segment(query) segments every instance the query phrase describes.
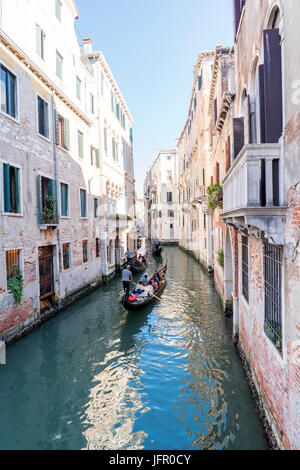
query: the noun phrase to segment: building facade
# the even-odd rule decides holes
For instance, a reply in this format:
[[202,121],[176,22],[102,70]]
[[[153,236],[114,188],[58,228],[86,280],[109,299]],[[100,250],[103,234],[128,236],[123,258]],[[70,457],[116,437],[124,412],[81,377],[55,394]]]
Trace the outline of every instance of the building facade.
[[[134,184],[132,150],[132,132],[133,120],[101,53],[93,57],[90,40],[84,41],[84,48],[79,46],[74,27],[78,13],[74,0],[31,0],[27,2],[0,0],[0,55],[1,89],[0,131],[1,213],[0,337],[8,341],[42,320],[46,311],[64,306],[78,292],[113,272],[127,246],[134,242]],[[111,111],[106,108],[102,94],[101,70],[109,88],[107,94],[113,92],[115,110],[119,104],[120,116],[113,117]],[[104,123],[111,127],[111,134],[115,139],[116,147],[105,154]],[[20,299],[15,296],[20,293],[20,282],[24,284]],[[23,19],[16,26],[16,18]]]
[[163,243],[178,243],[178,176],[177,154],[176,150],[160,150],[150,170],[150,188],[151,198],[150,221],[150,232],[152,238],[157,238]]
[[232,273],[234,305],[234,333],[238,335],[240,343],[250,365],[255,382],[277,440],[281,447],[288,449],[300,449],[300,405],[299,346],[300,336],[299,291],[300,275],[299,236],[300,224],[299,215],[300,153],[299,128],[300,123],[299,102],[299,81],[300,63],[296,60],[294,46],[299,35],[296,25],[300,17],[300,4],[289,0],[275,1],[235,1],[235,39],[236,89],[232,130],[233,147],[229,164],[223,180],[224,204],[222,217],[227,226],[225,242],[225,272]]

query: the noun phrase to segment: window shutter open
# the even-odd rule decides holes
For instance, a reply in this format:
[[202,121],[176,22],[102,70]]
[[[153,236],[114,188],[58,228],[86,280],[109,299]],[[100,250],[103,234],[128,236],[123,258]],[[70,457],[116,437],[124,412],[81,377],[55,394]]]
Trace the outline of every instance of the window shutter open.
[[4,210],[5,212],[9,212],[11,211],[10,196],[10,165],[8,164],[3,164],[4,180]]
[[19,197],[19,169],[15,167],[14,168],[14,178],[15,202],[15,212],[18,213],[19,213],[20,198]]
[[100,166],[100,162],[99,149],[95,149],[96,157],[96,165],[98,169]]
[[283,124],[282,93],[282,78],[281,55],[281,38],[278,29],[273,29],[269,30],[264,30],[264,50],[265,72],[264,80],[265,102],[265,119],[266,127],[265,131],[266,143],[278,143],[282,134]]
[[266,143],[265,128],[265,95],[264,74],[264,65],[262,64],[260,65],[259,66],[259,93],[260,113],[260,128],[261,140],[260,138],[261,143]]
[[233,121],[234,142],[234,158],[236,158],[242,149],[244,145],[244,118],[234,118]]
[[68,119],[64,119],[64,145],[65,149],[69,151],[70,149],[70,134],[69,125],[69,121]]
[[60,134],[59,129],[59,115],[55,110],[55,131],[56,141],[56,145],[60,145],[59,132]]

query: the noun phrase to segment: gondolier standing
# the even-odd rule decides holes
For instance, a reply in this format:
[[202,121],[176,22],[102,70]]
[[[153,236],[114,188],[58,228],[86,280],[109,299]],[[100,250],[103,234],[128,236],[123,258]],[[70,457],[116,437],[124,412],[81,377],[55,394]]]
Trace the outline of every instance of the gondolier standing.
[[122,277],[123,287],[125,295],[125,299],[127,300],[129,296],[130,286],[130,282],[133,282],[133,278],[132,273],[130,270],[130,265],[127,265],[125,269],[123,269],[122,273]]
[[131,249],[128,249],[125,254],[125,255],[127,258],[127,262],[131,264],[133,257],[133,253],[129,250]]

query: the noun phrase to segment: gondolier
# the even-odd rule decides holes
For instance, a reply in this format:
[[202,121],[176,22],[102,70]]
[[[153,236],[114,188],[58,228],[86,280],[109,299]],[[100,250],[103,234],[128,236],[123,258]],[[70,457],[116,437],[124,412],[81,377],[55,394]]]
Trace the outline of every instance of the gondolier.
[[130,250],[129,248],[125,254],[126,258],[127,256],[127,262],[131,263],[133,258],[133,254]]
[[130,282],[133,282],[133,278],[132,273],[130,270],[130,265],[126,265],[128,266],[122,271],[122,280],[125,298],[126,299],[128,299],[129,295],[130,287]]

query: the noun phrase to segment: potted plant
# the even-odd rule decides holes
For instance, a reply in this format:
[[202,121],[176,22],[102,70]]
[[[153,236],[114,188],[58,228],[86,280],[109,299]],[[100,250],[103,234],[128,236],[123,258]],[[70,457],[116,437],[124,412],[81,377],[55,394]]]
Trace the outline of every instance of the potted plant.
[[207,206],[211,209],[213,213],[217,207],[222,207],[223,205],[223,190],[222,186],[217,183],[208,187],[207,191],[209,198],[208,196],[208,201]]
[[45,200],[45,201],[42,213],[43,221],[43,223],[49,223],[53,224],[54,218],[55,202],[55,198],[52,196],[47,196]]

